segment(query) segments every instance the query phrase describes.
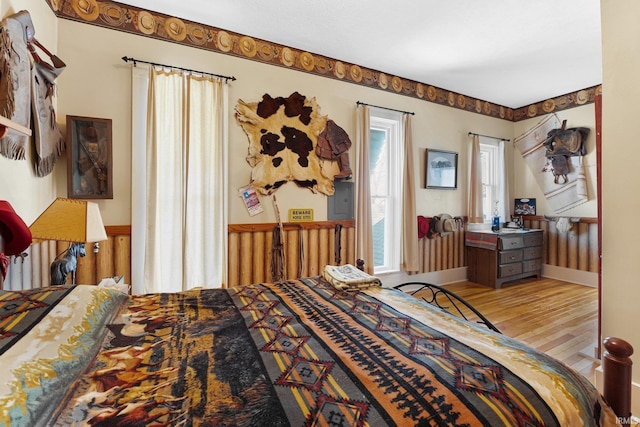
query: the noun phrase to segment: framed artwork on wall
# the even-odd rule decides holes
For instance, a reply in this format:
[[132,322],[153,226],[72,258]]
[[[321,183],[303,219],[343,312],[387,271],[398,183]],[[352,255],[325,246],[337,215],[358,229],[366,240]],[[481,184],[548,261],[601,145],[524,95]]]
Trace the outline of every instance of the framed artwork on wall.
[[536,198],[516,198],[514,205],[514,215],[535,216],[536,214]]
[[68,197],[82,199],[113,199],[112,173],[112,119],[107,119],[73,116],[68,115],[66,119],[67,139],[67,185]]
[[426,188],[437,189],[457,189],[458,153],[449,151],[426,149]]

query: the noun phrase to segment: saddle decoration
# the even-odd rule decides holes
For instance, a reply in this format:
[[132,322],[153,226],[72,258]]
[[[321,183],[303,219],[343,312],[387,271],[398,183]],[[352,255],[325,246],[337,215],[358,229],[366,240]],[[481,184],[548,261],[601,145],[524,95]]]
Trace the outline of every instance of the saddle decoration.
[[549,131],[546,139],[543,143],[546,149],[545,157],[549,160],[542,171],[547,171],[550,169],[554,176],[554,183],[559,184],[564,184],[568,182],[567,176],[570,172],[568,156],[584,156],[586,153],[585,141],[590,133],[590,128],[580,127],[566,129],[566,120],[564,120],[561,128]]

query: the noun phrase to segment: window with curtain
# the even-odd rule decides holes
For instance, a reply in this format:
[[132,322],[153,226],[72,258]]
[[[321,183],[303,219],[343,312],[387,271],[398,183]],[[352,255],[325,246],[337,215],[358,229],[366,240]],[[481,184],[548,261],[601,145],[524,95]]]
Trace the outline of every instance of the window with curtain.
[[134,293],[155,292],[175,292],[198,287],[219,287],[224,285],[226,276],[226,137],[227,95],[226,84],[220,79],[176,71],[141,67],[134,67],[133,71],[132,178],[132,284]]
[[369,162],[371,205],[374,272],[379,273],[400,270],[402,247],[401,231],[402,221],[402,176],[403,156],[401,114],[372,109],[370,121],[370,145]]
[[482,180],[482,196],[483,218],[483,223],[491,223],[495,208],[498,207],[498,212],[502,222],[511,218],[505,218],[509,212],[510,201],[506,199],[505,165],[503,151],[503,142],[481,137],[480,148],[480,157]]

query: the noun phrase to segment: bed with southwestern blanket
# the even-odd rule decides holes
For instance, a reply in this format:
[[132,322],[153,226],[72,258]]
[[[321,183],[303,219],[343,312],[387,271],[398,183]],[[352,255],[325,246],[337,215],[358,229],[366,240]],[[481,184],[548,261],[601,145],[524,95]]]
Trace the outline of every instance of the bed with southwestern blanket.
[[338,290],[319,276],[291,281],[259,284],[227,289],[204,289],[172,294],[130,296],[111,289],[89,286],[59,286],[26,291],[0,293],[0,425],[23,426],[51,425],[62,426],[363,426],[574,426],[615,425],[615,415],[588,381],[568,367],[519,342],[454,317],[397,290],[378,287],[349,292]]

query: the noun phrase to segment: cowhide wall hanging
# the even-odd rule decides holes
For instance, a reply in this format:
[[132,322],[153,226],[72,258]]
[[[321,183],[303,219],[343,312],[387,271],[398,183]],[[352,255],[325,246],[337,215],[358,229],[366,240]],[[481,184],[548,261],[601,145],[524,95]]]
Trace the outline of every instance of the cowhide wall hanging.
[[299,186],[331,196],[334,192],[333,178],[348,178],[351,174],[348,152],[351,142],[346,132],[332,120],[320,114],[320,108],[314,98],[307,98],[296,91],[287,98],[279,97],[274,98],[266,93],[259,102],[249,103],[239,100],[235,108],[236,120],[248,137],[249,145],[247,161],[252,167],[251,181],[255,189],[262,194],[269,195],[288,181],[293,181]]

